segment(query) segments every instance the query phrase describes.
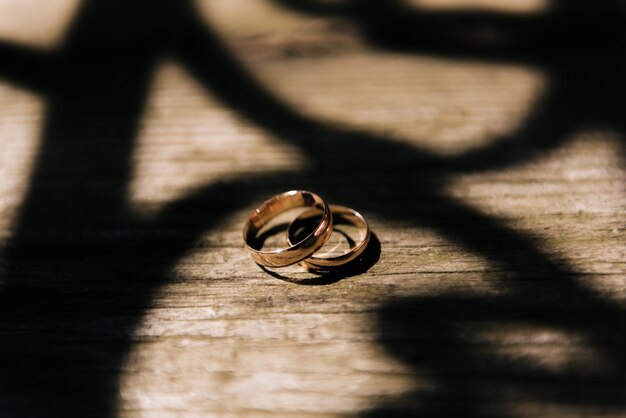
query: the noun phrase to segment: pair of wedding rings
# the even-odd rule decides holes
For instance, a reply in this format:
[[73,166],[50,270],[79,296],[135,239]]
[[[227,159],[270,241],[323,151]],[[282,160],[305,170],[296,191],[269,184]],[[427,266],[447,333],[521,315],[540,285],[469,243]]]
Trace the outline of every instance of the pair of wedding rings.
[[[250,217],[243,228],[243,237],[246,249],[255,261],[262,266],[273,268],[284,267],[298,263],[309,270],[318,271],[330,270],[345,266],[359,257],[368,245],[370,238],[369,226],[361,214],[347,207],[336,205],[329,205],[320,197],[314,193],[307,191],[299,191],[293,190],[275,196],[263,203]],[[288,247],[274,250],[263,250],[258,238],[261,230],[280,214],[296,208],[310,208],[291,221],[287,230],[288,240]],[[354,243],[348,251],[339,255],[321,256],[313,255],[327,242],[333,231],[334,222],[340,222],[354,226],[363,232],[362,239]],[[308,219],[315,219],[317,223],[314,229],[302,238],[298,239],[296,233],[297,225]]]

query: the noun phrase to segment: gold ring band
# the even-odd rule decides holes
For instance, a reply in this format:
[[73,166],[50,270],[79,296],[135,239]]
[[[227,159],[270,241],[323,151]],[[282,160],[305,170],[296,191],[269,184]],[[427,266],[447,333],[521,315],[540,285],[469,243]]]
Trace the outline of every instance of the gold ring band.
[[[347,252],[337,256],[322,257],[314,255],[300,262],[300,265],[310,270],[329,270],[343,266],[354,260],[361,255],[368,245],[370,238],[370,229],[364,217],[358,212],[352,209],[338,205],[330,205],[330,212],[332,213],[335,224],[346,223],[353,225],[365,232],[363,239],[357,243]],[[321,215],[319,209],[312,209],[302,213],[290,223],[287,233],[290,246],[296,234],[298,223],[305,221],[309,218]]]
[[[246,249],[257,263],[267,267],[285,267],[299,262],[309,257],[315,252],[320,249],[330,236],[332,232],[333,224],[332,215],[328,206],[321,197],[311,192],[293,190],[275,196],[263,203],[250,217],[243,228],[243,237]],[[259,232],[272,219],[278,215],[287,211],[299,207],[311,207],[318,213],[322,213],[321,221],[314,231],[295,244],[290,242],[288,248],[268,251],[262,251],[254,242]]]

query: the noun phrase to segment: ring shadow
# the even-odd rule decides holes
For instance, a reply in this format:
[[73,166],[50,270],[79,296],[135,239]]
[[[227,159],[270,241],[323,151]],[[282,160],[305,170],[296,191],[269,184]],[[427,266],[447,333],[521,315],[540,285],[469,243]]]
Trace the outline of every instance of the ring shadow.
[[332,284],[346,278],[360,275],[365,273],[378,262],[380,258],[381,248],[380,242],[375,233],[371,233],[370,240],[362,254],[355,259],[341,266],[326,270],[318,270],[310,271],[316,277],[297,278],[278,273],[261,265],[258,266],[265,272],[275,278],[294,284],[315,286]]
[[[333,200],[351,200],[351,205],[376,213],[385,219],[401,219],[412,225],[432,227],[467,250],[482,255],[509,274],[501,279],[502,295],[473,299],[447,295],[430,298],[400,298],[382,306],[377,316],[381,346],[417,373],[431,375],[437,387],[432,393],[413,392],[372,410],[369,415],[487,415],[492,398],[505,395],[489,391],[499,384],[547,401],[623,408],[626,404],[621,376],[626,375],[624,311],[578,283],[572,267],[543,253],[538,242],[444,194],[441,187],[444,178],[462,172],[506,167],[532,159],[560,146],[581,124],[579,99],[597,99],[597,91],[570,88],[587,76],[600,77],[601,88],[624,92],[612,65],[623,68],[623,59],[616,61],[610,48],[597,52],[601,58],[612,59],[603,65],[570,66],[582,63],[582,58],[565,54],[544,64],[554,79],[545,99],[520,131],[482,150],[448,159],[375,135],[341,129],[303,117],[254,81],[199,18],[190,2],[137,0],[123,5],[101,0],[84,3],[62,48],[54,54],[39,54],[9,45],[0,45],[0,76],[44,95],[49,103],[41,148],[13,236],[3,253],[5,267],[0,295],[0,410],[8,416],[116,416],[120,375],[138,325],[160,287],[173,279],[171,269],[201,234],[211,230],[234,210],[284,188],[285,179],[277,175],[243,178],[208,186],[166,206],[155,219],[144,219],[128,212],[126,202],[138,123],[154,68],[162,55],[177,56],[206,88],[216,93],[227,105],[290,144],[298,146],[312,162],[312,167],[287,181],[314,189]],[[532,322],[584,334],[597,351],[597,359],[610,363],[609,371],[593,371],[590,377],[568,372],[558,373],[521,360],[506,359],[457,335],[458,326],[473,321]],[[365,37],[378,47],[451,56],[524,61],[535,46],[518,34],[531,26],[511,25],[516,45],[525,44],[517,53],[444,36],[444,40],[390,28],[390,22],[399,18],[395,9],[373,19],[374,3],[363,1],[359,12],[349,11],[363,25]],[[589,124],[618,125],[617,97],[590,113]],[[412,14],[400,21],[437,34],[445,15],[427,16]],[[481,19],[507,33],[510,21],[501,16],[468,13],[460,22],[480,27]],[[382,204],[387,196],[413,196],[406,208]],[[380,256],[380,241],[372,235],[370,268]],[[308,284],[329,284],[342,278],[330,275]],[[354,148],[361,150],[360,158],[346,158]],[[102,31],[109,22],[115,22],[116,31]]]

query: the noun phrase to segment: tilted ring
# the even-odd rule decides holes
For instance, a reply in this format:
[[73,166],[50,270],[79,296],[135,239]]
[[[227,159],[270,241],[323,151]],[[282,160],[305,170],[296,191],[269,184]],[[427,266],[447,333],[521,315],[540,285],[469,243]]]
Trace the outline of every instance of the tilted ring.
[[[257,263],[267,267],[285,267],[299,262],[309,257],[323,246],[332,233],[333,224],[331,211],[323,199],[312,192],[292,190],[275,196],[263,203],[250,217],[243,228],[243,237],[246,249]],[[301,207],[311,207],[322,214],[321,221],[314,231],[298,242],[290,243],[288,248],[268,251],[262,251],[255,241],[259,232],[272,219],[278,215],[292,209]]]
[[[362,254],[368,245],[370,238],[370,229],[364,217],[358,212],[352,209],[338,205],[330,205],[330,210],[333,216],[335,226],[341,223],[345,223],[353,225],[364,232],[362,240],[357,243],[347,252],[340,255],[324,257],[314,255],[300,262],[300,265],[310,270],[331,270],[345,265],[354,260]],[[321,212],[315,208],[302,213],[295,219],[290,224],[288,228],[288,238],[290,245],[295,238],[297,233],[297,225],[309,219],[315,217],[319,217]]]

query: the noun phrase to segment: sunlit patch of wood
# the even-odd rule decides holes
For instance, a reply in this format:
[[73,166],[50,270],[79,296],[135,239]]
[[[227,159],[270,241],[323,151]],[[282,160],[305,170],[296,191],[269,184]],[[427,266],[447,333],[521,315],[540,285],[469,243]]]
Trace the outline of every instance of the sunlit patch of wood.
[[81,3],[81,0],[59,0],[49,1],[27,0],[0,0],[0,40],[9,41],[25,45],[47,49],[53,49],[61,43],[71,21]]
[[254,77],[258,78],[266,88],[294,109],[319,122],[391,137],[443,155],[453,155],[484,146],[501,136],[513,133],[522,125],[548,85],[545,75],[530,67],[457,59],[432,58],[409,53],[388,53],[365,45],[358,31],[347,20],[332,25],[333,19],[322,19],[270,7],[262,0],[248,2],[252,8],[259,7],[265,17],[254,21],[281,19],[281,32],[254,29],[241,23],[251,18],[247,7],[237,8],[218,1],[212,4],[206,18]]
[[232,36],[245,39],[260,38],[279,41],[285,35],[291,35],[300,36],[301,40],[322,36],[328,28],[328,19],[323,19],[312,17],[290,10],[271,0],[196,0],[202,18],[206,20],[209,25],[228,37]]
[[453,155],[484,146],[518,129],[537,101],[545,86],[545,80],[540,73],[521,67],[406,56],[369,51],[361,53],[314,59],[305,57],[284,61],[248,62],[256,75],[280,97],[295,108],[321,122],[386,136],[443,155]]
[[[316,342],[294,339],[275,341],[266,338],[256,339],[241,335],[235,344],[232,338],[162,340],[154,343],[138,343],[129,360],[128,369],[122,385],[120,408],[122,417],[126,416],[123,411],[176,411],[194,416],[333,416],[339,414],[355,414],[416,386],[405,369],[382,356],[368,344],[340,341]],[[296,326],[307,326],[311,321],[303,316]],[[258,321],[257,326],[264,327],[263,321]]]
[[485,213],[513,218],[532,215],[598,215],[609,214],[624,210],[625,199],[622,193],[626,188],[626,174],[621,167],[622,161],[619,156],[621,146],[616,135],[610,132],[586,131],[571,137],[566,145],[545,153],[538,157],[509,168],[501,169],[475,174],[460,175],[450,183],[448,189],[451,194],[481,208]]
[[[376,301],[360,287],[346,281],[329,288],[292,285],[272,278],[259,271],[257,277],[251,273],[251,260],[244,254],[227,251],[231,256],[227,262],[231,269],[230,275],[216,262],[209,261],[206,251],[203,260],[187,258],[185,279],[166,287],[157,299],[155,308],[150,310],[135,334],[137,341],[125,365],[120,392],[120,411],[126,411],[175,410],[193,415],[246,416],[281,415],[285,416],[351,414],[366,410],[404,393],[429,387],[428,380],[412,376],[408,368],[387,355],[376,343],[377,333],[370,315]],[[337,299],[340,294],[351,294],[350,298]],[[243,273],[234,276],[232,268],[238,269]],[[311,304],[312,298],[321,302]],[[226,254],[213,252],[213,256]]]
[[0,82],[0,248],[10,238],[22,201],[28,189],[33,164],[40,144],[41,126],[44,118],[45,104],[43,99],[31,93]]
[[134,176],[130,186],[130,200],[132,208],[139,211],[151,211],[170,201],[217,180],[226,181],[235,176],[296,171],[305,168],[307,163],[301,154],[292,147],[280,143],[270,134],[247,122],[196,83],[181,66],[171,61],[166,61],[158,69],[142,120],[134,157]]

